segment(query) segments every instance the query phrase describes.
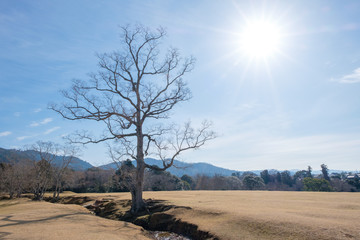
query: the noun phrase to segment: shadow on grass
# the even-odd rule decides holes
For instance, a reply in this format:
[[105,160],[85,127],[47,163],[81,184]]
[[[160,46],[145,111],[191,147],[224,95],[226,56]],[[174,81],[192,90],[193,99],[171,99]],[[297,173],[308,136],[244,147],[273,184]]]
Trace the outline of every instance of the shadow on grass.
[[7,236],[12,234],[8,232],[0,232],[0,239],[5,239],[3,238]]
[[[87,216],[90,214],[86,213],[75,213],[71,214],[63,214],[45,218],[33,220],[16,220],[10,219],[14,216],[10,215],[0,218],[0,221],[9,222],[5,224],[0,224],[0,227],[4,227],[11,226],[28,224],[35,223],[39,223],[51,220],[53,220],[66,217],[73,216],[85,215]],[[1,238],[3,236],[1,235],[0,235]]]

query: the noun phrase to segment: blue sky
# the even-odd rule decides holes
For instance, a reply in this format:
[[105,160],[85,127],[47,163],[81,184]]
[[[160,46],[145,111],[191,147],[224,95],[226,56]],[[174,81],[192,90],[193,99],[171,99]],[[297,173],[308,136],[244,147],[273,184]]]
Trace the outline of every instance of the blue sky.
[[[219,137],[200,150],[184,154],[180,159],[189,162],[206,162],[222,167],[239,170],[274,168],[281,169],[303,169],[310,165],[317,170],[323,162],[333,169],[359,170],[360,146],[360,1],[352,1],[164,1],[23,1],[1,0],[0,8],[0,148],[20,148],[39,140],[61,142],[63,136],[79,129],[97,130],[101,128],[94,123],[67,121],[46,108],[50,102],[60,103],[64,100],[58,90],[69,88],[72,79],[87,79],[87,74],[97,69],[95,53],[108,52],[119,48],[119,26],[135,23],[140,23],[150,27],[165,26],[168,34],[163,47],[173,46],[179,48],[183,56],[194,55],[197,60],[195,69],[185,77],[193,93],[191,100],[176,107],[172,119],[177,122],[191,120],[195,125],[203,119],[211,120]],[[281,40],[278,52],[264,59],[255,59],[245,54],[240,46],[240,36],[246,24],[257,19],[273,22],[281,29]],[[96,166],[110,162],[104,145],[88,145],[82,152],[82,158]]]

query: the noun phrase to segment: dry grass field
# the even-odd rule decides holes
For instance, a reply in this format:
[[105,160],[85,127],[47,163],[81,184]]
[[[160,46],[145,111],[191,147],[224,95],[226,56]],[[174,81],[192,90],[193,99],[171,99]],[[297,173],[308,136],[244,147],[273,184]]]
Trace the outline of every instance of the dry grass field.
[[4,200],[0,201],[0,239],[33,240],[49,239],[60,240],[107,240],[111,239],[126,240],[130,239],[141,240],[152,239],[145,236],[144,232],[141,228],[130,223],[109,220],[95,216],[86,209],[80,206],[74,205],[67,205],[55,204],[44,202],[36,202],[26,199],[20,199],[18,200]]
[[177,205],[190,206],[193,210],[173,209],[173,214],[185,221],[194,223],[202,229],[213,233],[221,239],[315,239],[360,239],[360,194],[356,193],[280,192],[248,191],[203,191],[199,192],[174,192],[146,193],[145,197],[152,198],[165,199]]
[[[147,198],[166,200],[166,203],[181,206],[186,206],[192,208],[173,208],[166,212],[183,221],[197,225],[201,230],[210,232],[221,239],[233,240],[244,239],[360,239],[360,193],[354,193],[287,192],[246,191],[181,191],[176,192],[145,192],[143,197]],[[36,237],[32,239],[41,239],[44,233],[52,239],[59,239],[74,234],[71,239],[81,238],[86,239],[147,239],[139,228],[131,224],[103,219],[91,215],[79,206],[31,202],[22,200],[21,204],[12,206],[4,206],[4,202],[0,202],[0,231],[6,239],[29,239],[24,237],[27,233]],[[129,199],[130,193],[115,193],[113,194],[76,194],[76,196],[89,196],[95,198]],[[5,236],[6,232],[10,232],[14,235]]]

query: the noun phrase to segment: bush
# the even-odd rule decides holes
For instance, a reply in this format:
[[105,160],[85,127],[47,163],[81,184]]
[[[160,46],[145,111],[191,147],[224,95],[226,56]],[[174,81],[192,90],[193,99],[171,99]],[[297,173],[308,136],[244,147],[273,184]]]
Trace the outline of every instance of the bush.
[[321,191],[326,192],[333,191],[333,190],[330,184],[327,180],[323,179],[310,178],[308,177],[304,179],[304,190],[307,191]]

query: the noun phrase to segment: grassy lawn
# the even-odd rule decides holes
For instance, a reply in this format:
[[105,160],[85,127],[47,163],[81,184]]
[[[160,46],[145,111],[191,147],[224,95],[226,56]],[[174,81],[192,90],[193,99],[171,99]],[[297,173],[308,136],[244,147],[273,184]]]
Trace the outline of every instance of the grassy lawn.
[[155,198],[168,200],[176,205],[190,206],[193,210],[179,209],[172,210],[173,214],[185,221],[191,222],[203,229],[213,233],[223,239],[360,239],[360,193],[330,193],[308,192],[279,192],[257,191],[197,191],[195,192],[161,192],[157,193],[149,192],[144,195],[148,198]]
[[68,239],[91,240],[111,239],[126,240],[130,239],[141,240],[151,239],[146,237],[141,228],[130,223],[109,220],[92,215],[88,210],[80,206],[74,205],[69,205],[53,204],[45,202],[36,202],[25,199],[17,200],[4,200],[0,201],[0,239],[33,240],[49,239],[62,240]]
[[[286,192],[254,191],[174,191],[172,192],[144,192],[144,198],[159,199],[178,206],[186,206],[192,208],[175,208],[168,210],[168,213],[183,221],[197,225],[202,230],[207,231],[222,239],[305,239],[360,239],[360,193]],[[16,206],[10,201],[0,201],[0,232],[12,232],[8,239],[30,239],[20,237],[29,235],[37,239],[45,233],[53,239],[59,239],[71,235],[73,240],[86,235],[86,239],[146,239],[140,228],[128,223],[113,221],[92,216],[80,206],[70,205],[52,204],[43,202],[39,203],[23,200],[14,200],[19,202]],[[62,195],[88,196],[96,198],[130,199],[130,193],[88,194],[79,194],[67,193]],[[5,218],[11,216],[11,222]],[[15,238],[17,233],[20,238]]]

